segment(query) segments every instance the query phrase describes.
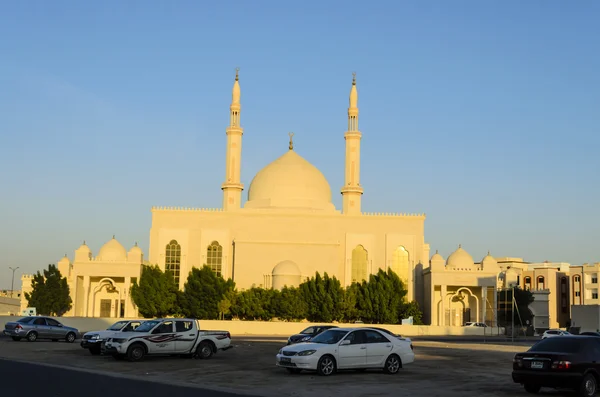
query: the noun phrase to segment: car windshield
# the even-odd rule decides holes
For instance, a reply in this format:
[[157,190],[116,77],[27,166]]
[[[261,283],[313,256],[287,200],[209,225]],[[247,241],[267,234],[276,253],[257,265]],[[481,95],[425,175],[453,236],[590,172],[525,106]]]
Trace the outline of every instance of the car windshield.
[[577,353],[581,348],[584,340],[576,338],[564,338],[549,338],[541,340],[530,348],[528,352],[544,352],[567,353]]
[[122,329],[128,322],[126,321],[120,321],[115,323],[106,330],[109,330],[114,331],[118,331]]
[[24,317],[26,318],[22,318],[16,321],[19,323],[27,323],[31,321],[32,319],[32,317]]
[[311,343],[334,344],[339,342],[343,338],[347,335],[348,331],[334,330],[328,330],[324,332],[311,339]]
[[134,332],[148,332],[161,322],[159,321],[146,321],[135,329]]

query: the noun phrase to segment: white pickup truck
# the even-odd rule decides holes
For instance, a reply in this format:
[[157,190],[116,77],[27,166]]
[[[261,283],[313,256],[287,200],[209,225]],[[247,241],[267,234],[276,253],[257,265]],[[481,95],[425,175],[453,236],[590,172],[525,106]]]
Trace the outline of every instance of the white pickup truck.
[[165,318],[159,319],[147,320],[132,332],[118,332],[107,338],[103,351],[107,355],[111,355],[118,360],[126,358],[130,361],[140,361],[147,355],[176,355],[191,356],[202,359],[207,359],[219,351],[231,349],[231,337],[229,331],[201,331],[199,321],[194,319]]

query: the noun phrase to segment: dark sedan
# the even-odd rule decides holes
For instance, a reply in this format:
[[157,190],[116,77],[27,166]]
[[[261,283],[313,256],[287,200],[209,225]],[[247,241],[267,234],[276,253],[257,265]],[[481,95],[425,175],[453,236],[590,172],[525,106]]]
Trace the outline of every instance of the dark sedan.
[[298,334],[293,335],[288,338],[288,345],[303,342],[307,342],[313,337],[329,329],[333,328],[337,328],[337,326],[323,325],[318,325],[316,326],[312,326],[305,329]]
[[563,336],[544,339],[534,345],[526,352],[516,354],[513,361],[512,379],[516,383],[522,384],[527,392],[537,394],[543,386],[558,389],[573,389],[582,397],[592,397],[596,395],[598,388],[598,380],[600,376],[600,338],[585,336]]

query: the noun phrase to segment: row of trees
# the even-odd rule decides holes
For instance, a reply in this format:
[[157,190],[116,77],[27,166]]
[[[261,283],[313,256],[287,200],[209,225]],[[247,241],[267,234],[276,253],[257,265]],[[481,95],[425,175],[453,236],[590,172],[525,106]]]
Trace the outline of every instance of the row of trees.
[[47,270],[43,270],[43,273],[39,271],[33,276],[32,283],[32,289],[31,293],[25,292],[25,298],[27,299],[29,307],[35,307],[38,314],[53,316],[61,316],[70,310],[72,306],[72,300],[70,296],[70,289],[66,278],[62,276],[56,265],[50,264]]
[[216,274],[208,267],[194,268],[190,273],[182,291],[177,288],[172,275],[169,271],[164,272],[157,266],[144,266],[139,282],[132,285],[131,296],[141,315],[145,317],[181,316],[204,319],[232,319],[269,321],[273,319],[288,321],[300,321],[306,319],[312,322],[354,322],[398,324],[403,319],[412,316],[415,324],[422,324],[422,312],[415,301],[407,302],[405,298],[407,293],[406,286],[392,270],[385,271],[381,270],[367,281],[353,284],[347,288],[342,287],[341,282],[325,273],[322,277],[319,273],[296,288],[287,286],[281,290],[254,288],[238,292],[233,281],[224,279]]

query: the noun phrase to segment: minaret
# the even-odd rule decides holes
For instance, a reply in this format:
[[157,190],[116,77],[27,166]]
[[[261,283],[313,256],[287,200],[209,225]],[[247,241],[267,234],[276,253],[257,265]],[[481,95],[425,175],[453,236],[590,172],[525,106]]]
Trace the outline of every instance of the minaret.
[[344,135],[346,144],[345,163],[345,183],[341,190],[343,198],[343,214],[352,215],[361,215],[361,202],[363,189],[360,185],[360,149],[361,133],[358,128],[358,96],[356,86],[356,74],[353,72],[353,79],[349,102],[348,115],[348,129]]
[[241,111],[240,101],[239,68],[237,68],[235,80],[232,92],[232,102],[230,106],[230,124],[226,130],[227,141],[226,156],[226,176],[225,181],[222,185],[223,195],[223,209],[227,211],[232,210],[236,210],[241,208],[241,197],[243,189],[243,185],[240,180],[241,176],[241,160],[242,140],[243,130],[240,125],[240,109]]

